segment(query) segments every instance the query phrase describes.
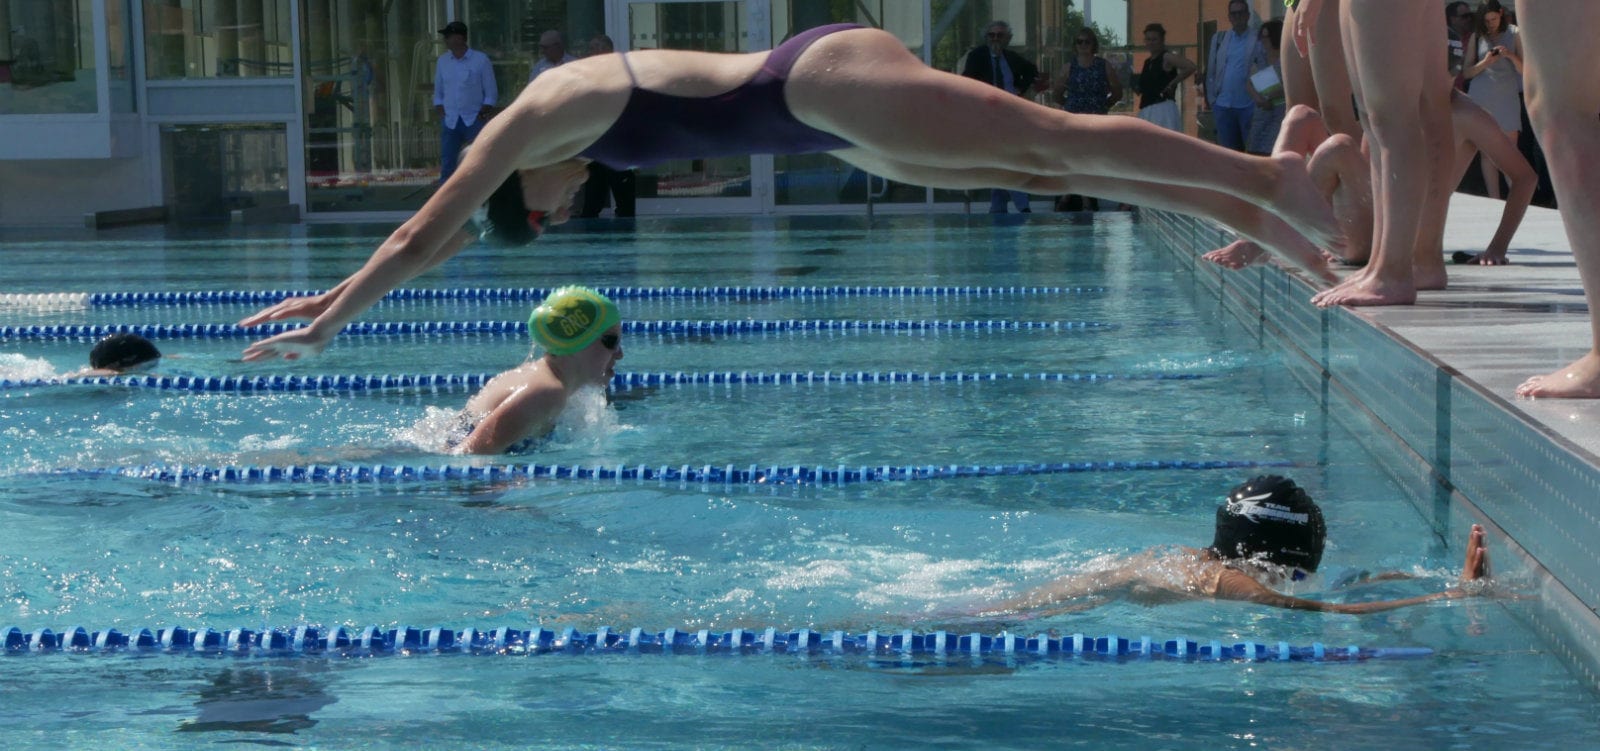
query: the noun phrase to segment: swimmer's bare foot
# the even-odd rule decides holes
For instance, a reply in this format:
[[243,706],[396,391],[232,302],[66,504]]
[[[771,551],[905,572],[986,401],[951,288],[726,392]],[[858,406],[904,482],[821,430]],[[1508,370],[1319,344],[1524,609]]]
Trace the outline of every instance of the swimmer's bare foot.
[[1442,290],[1447,288],[1448,276],[1442,265],[1424,265],[1419,263],[1413,267],[1413,286],[1417,291],[1430,290]]
[[1247,240],[1240,239],[1222,248],[1211,251],[1202,255],[1202,259],[1225,268],[1236,270],[1241,270],[1259,261],[1266,251],[1255,243]]
[[1322,249],[1341,255],[1346,252],[1346,239],[1331,205],[1324,197],[1307,172],[1305,157],[1292,152],[1281,152],[1270,157],[1279,173],[1270,209]]
[[1546,375],[1533,376],[1517,387],[1516,394],[1523,397],[1544,398],[1600,398],[1600,355],[1593,350],[1562,369]]
[[1371,265],[1366,270],[1329,289],[1319,293],[1312,298],[1312,303],[1320,307],[1330,307],[1342,305],[1357,306],[1404,305],[1416,303],[1416,289],[1407,273],[1405,279],[1392,279],[1378,272]]

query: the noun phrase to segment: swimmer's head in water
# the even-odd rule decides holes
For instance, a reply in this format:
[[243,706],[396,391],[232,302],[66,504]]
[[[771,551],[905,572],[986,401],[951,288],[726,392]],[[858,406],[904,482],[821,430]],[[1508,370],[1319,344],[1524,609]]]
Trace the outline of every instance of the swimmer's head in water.
[[1217,511],[1215,535],[1211,548],[1219,557],[1252,559],[1311,572],[1317,570],[1324,549],[1325,523],[1320,509],[1310,497],[1290,479],[1275,475],[1256,477],[1234,488]]
[[99,341],[91,351],[89,358],[91,368],[119,371],[123,371],[154,364],[161,356],[160,351],[148,340],[136,334],[120,333],[108,336]]
[[552,355],[569,355],[583,350],[609,329],[620,322],[620,313],[614,302],[593,289],[579,286],[570,286],[555,290],[534,310],[529,320],[529,328],[533,339]]

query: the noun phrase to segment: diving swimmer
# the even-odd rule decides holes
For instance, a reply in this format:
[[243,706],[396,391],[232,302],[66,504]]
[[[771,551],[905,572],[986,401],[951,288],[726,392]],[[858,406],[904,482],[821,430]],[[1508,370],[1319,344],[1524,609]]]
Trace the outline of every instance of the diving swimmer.
[[241,321],[243,326],[292,318],[313,318],[308,326],[256,342],[245,350],[246,361],[316,355],[349,323],[393,288],[449,258],[472,239],[462,228],[491,195],[522,193],[506,212],[490,206],[494,234],[516,241],[566,219],[572,197],[587,178],[587,159],[621,170],[677,158],[826,152],[870,173],[913,184],[955,189],[1002,188],[1048,194],[1078,193],[1207,216],[1269,246],[1295,245],[1299,256],[1315,255],[1316,247],[1342,251],[1342,234],[1331,208],[1312,183],[1299,154],[1247,157],[1134,118],[1075,115],[1024,100],[981,82],[929,68],[890,33],[846,24],[804,30],[767,53],[719,54],[672,50],[645,50],[589,57],[550,70],[533,81],[504,112],[488,123],[462,164],[417,213],[386,240],[363,267],[327,294],[283,301]]

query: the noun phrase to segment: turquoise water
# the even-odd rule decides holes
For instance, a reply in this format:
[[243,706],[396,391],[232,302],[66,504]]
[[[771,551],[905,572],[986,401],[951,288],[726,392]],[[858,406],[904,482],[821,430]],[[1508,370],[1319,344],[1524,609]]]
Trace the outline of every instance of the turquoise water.
[[[566,480],[343,485],[206,485],[49,473],[148,464],[420,463],[514,461],[440,456],[440,427],[469,394],[418,390],[357,395],[199,394],[78,385],[4,390],[0,403],[0,626],[47,627],[398,625],[695,628],[937,629],[942,616],[1117,555],[1165,544],[1206,544],[1217,499],[1249,471],[1153,471],[802,487],[734,487]],[[597,465],[883,465],[1160,460],[1287,461],[1329,516],[1328,568],[1402,569],[1422,577],[1345,595],[1362,599],[1413,595],[1445,587],[1459,565],[1461,529],[1433,530],[1363,451],[1344,403],[1322,403],[1284,372],[1283,355],[1194,295],[1178,263],[1146,244],[1127,216],[1077,224],[1040,216],[1021,226],[981,218],[644,220],[628,232],[573,226],[526,250],[475,249],[410,286],[691,285],[1052,285],[1087,288],[1070,294],[955,298],[619,301],[629,320],[836,319],[1091,321],[1107,327],[1065,331],[627,336],[620,371],[974,371],[1197,375],[1195,380],[706,386],[636,389],[584,403],[530,462]],[[231,741],[318,747],[1150,748],[1585,747],[1596,725],[1595,701],[1520,620],[1518,602],[1466,600],[1362,618],[1273,611],[1236,603],[1188,602],[1154,608],[1125,603],[1025,623],[1026,631],[1435,648],[1434,658],[1344,665],[1067,661],[1012,664],[781,656],[415,657],[299,660],[58,655],[0,660],[8,748],[176,748]],[[307,228],[292,237],[137,231],[6,239],[9,292],[325,288],[366,259],[382,227]],[[515,365],[528,349],[516,336],[346,337],[318,359],[297,363],[239,364],[243,340],[163,340],[163,375],[487,373]],[[246,306],[96,308],[14,305],[0,310],[0,325],[231,322],[252,311]],[[41,377],[81,366],[89,342],[10,340],[0,350],[0,377]],[[522,320],[524,302],[383,303],[363,320]]]

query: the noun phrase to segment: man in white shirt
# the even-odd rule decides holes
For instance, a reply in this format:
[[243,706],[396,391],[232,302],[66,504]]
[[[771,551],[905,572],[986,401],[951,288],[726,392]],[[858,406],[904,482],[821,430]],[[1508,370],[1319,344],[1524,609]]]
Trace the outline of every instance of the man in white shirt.
[[546,71],[577,59],[567,52],[563,35],[557,30],[547,30],[541,34],[539,41],[540,57],[535,63],[530,73],[529,82],[531,82],[541,74]]
[[458,166],[461,148],[474,140],[492,114],[498,99],[498,92],[490,60],[484,53],[469,48],[467,42],[468,27],[461,21],[452,21],[438,32],[443,36],[448,51],[439,57],[436,67],[433,102],[442,122],[440,182],[448,179]]

